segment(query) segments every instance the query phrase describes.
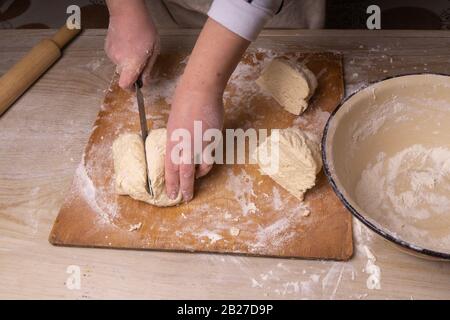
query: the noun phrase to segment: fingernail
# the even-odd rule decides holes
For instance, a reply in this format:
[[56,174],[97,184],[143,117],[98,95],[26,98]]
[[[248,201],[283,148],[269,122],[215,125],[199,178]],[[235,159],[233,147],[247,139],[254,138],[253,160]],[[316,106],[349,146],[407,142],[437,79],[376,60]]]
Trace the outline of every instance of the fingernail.
[[192,201],[193,195],[193,194],[187,191],[182,191],[183,199],[186,202],[190,201],[191,199]]
[[172,191],[169,195],[169,198],[173,200],[175,200],[177,197],[177,192],[176,191]]

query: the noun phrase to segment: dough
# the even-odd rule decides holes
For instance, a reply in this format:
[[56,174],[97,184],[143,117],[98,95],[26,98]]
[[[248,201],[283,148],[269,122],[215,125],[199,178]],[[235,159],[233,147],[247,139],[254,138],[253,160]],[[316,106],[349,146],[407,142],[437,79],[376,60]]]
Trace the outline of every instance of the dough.
[[275,100],[284,107],[287,111],[296,115],[299,115],[305,111],[308,106],[308,101],[314,93],[318,84],[315,76],[305,65],[297,65],[289,61],[279,59],[275,59],[264,69],[261,75],[255,82],[264,90],[270,93]]
[[[298,128],[279,129],[279,163],[278,170],[271,172],[271,166],[276,159],[271,159],[271,146],[275,135],[273,134],[262,143],[256,150],[257,154],[255,155],[262,172],[269,175],[273,180],[297,198],[302,201],[304,197],[304,193],[315,185],[317,175],[320,171],[322,167],[322,162],[319,144],[310,139]],[[267,152],[261,150],[269,150]]]
[[151,130],[146,140],[146,150],[148,173],[151,179],[154,197],[150,196],[145,187],[147,178],[146,173],[144,151],[142,139],[140,135],[131,133],[124,134],[118,137],[114,142],[112,146],[115,175],[115,186],[117,194],[124,195],[128,195],[134,199],[146,202],[159,207],[173,206],[181,202],[182,198],[181,191],[178,195],[177,198],[173,200],[169,198],[165,191],[164,170],[164,163],[166,140],[166,128]]

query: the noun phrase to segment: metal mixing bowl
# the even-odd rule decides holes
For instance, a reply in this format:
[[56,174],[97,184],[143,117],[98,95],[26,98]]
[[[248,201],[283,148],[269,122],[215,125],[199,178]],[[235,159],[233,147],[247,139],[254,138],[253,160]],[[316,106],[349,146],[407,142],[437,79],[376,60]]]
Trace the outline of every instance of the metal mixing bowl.
[[411,253],[417,255],[450,260],[450,160],[445,157],[450,151],[450,77],[446,75],[432,74],[415,74],[386,79],[361,89],[346,99],[331,115],[326,125],[322,141],[322,154],[325,172],[335,192],[348,210],[358,219],[373,231]]

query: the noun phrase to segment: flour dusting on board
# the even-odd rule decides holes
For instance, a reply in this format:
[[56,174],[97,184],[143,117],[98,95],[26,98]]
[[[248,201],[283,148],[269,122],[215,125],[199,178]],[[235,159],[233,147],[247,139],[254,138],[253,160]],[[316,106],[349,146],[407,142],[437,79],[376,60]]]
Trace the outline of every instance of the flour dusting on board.
[[279,190],[275,185],[272,189],[273,203],[273,207],[275,210],[279,210],[283,208],[283,202],[282,202]]
[[251,246],[255,250],[259,248],[263,248],[269,245],[280,247],[295,237],[300,236],[298,228],[297,230],[299,224],[307,224],[307,217],[309,214],[309,206],[307,202],[300,202],[297,206],[286,208],[278,213],[276,220],[270,224],[265,226],[259,225],[256,236],[258,241]]
[[284,217],[277,220],[273,223],[268,226],[264,227],[259,227],[257,234],[257,243],[254,247],[263,247],[269,245],[269,243],[278,246],[280,246],[292,238],[296,235],[296,231],[287,232],[292,226],[290,219],[288,217]]
[[[209,239],[211,245],[212,244],[213,244],[219,240],[221,240],[223,237],[220,235],[214,232],[206,230],[203,231],[198,233],[193,233],[193,235],[199,238],[203,238],[205,237]],[[202,241],[201,239],[200,241]]]
[[314,108],[313,110],[304,115],[300,116],[293,122],[293,126],[301,128],[305,133],[309,134],[308,137],[313,139],[314,141],[319,143],[322,136],[323,130],[330,116],[330,113],[319,108]]
[[250,213],[254,213],[258,211],[255,203],[253,200],[257,198],[253,188],[253,179],[243,168],[240,173],[236,175],[234,174],[232,169],[228,169],[227,172],[228,178],[226,184],[226,188],[234,193],[236,199],[240,205],[244,216]]
[[116,203],[105,199],[106,195],[99,189],[95,187],[93,182],[89,176],[83,160],[78,167],[75,174],[75,184],[79,191],[82,196],[91,209],[95,211],[99,215],[101,222],[106,223],[111,223],[113,219],[117,213],[117,207]]
[[[99,219],[95,222],[103,224],[112,224],[119,212],[117,201],[115,195],[114,179],[112,177],[113,173],[105,171],[106,163],[111,161],[112,154],[110,145],[105,141],[104,136],[100,136],[99,141],[96,146],[95,152],[91,149],[83,154],[81,161],[77,168],[74,178],[74,188],[69,196],[68,202],[74,200],[74,195],[79,194],[90,208],[96,213]],[[95,183],[103,179],[95,179],[107,175],[106,183],[100,186]],[[92,133],[99,129],[96,124],[92,129]]]

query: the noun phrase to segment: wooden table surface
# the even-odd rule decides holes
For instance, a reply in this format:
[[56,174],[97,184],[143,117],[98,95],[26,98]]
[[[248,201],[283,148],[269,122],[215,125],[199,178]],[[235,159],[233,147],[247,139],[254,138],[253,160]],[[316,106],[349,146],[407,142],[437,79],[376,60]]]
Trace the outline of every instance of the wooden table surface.
[[[84,299],[107,298],[243,298],[265,299],[272,298],[299,299],[306,298],[371,299],[375,298],[388,299],[450,299],[450,263],[427,261],[402,253],[355,220],[355,256],[350,262],[312,261],[222,255],[110,250],[53,247],[48,243],[47,238],[81,156],[114,69],[103,52],[104,30],[88,30],[66,50],[62,59],[31,88],[0,120],[0,298],[65,298]],[[368,83],[393,75],[426,72],[450,73],[450,31],[344,31],[321,30],[315,31],[265,31],[253,46],[283,50],[299,44],[307,51],[327,50],[341,52],[345,55],[346,95]],[[51,35],[52,31],[32,30],[1,30],[0,35],[0,75],[42,38]],[[162,30],[162,46],[166,51],[187,50],[194,44],[197,32],[184,30]],[[381,289],[369,290],[367,284],[370,275],[365,268],[369,260],[367,249],[377,258],[375,264],[381,269]],[[80,286],[71,286],[78,269],[80,273]]]

